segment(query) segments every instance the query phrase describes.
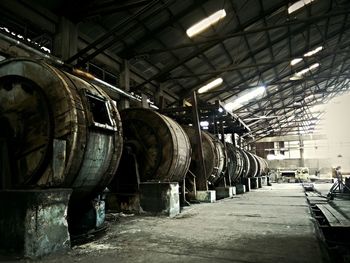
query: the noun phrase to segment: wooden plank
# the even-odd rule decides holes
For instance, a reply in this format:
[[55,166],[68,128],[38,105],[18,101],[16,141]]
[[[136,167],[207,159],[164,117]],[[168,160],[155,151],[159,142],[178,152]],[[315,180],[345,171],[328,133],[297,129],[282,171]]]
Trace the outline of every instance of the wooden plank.
[[350,221],[349,219],[345,217],[330,205],[328,204],[317,204],[316,206],[319,208],[326,218],[329,223],[331,227],[350,227]]

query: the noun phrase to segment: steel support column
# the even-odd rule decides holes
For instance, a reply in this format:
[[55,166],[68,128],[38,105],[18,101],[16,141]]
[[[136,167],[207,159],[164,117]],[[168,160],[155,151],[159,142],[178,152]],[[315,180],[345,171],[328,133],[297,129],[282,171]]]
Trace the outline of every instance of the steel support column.
[[197,166],[200,167],[200,174],[196,175],[196,184],[197,190],[203,191],[207,191],[208,190],[208,186],[206,178],[206,173],[205,166],[203,149],[201,132],[200,127],[198,110],[196,92],[192,92],[192,103],[193,119],[193,123],[195,131],[196,139],[196,144],[193,150],[197,158],[195,158],[197,161]]

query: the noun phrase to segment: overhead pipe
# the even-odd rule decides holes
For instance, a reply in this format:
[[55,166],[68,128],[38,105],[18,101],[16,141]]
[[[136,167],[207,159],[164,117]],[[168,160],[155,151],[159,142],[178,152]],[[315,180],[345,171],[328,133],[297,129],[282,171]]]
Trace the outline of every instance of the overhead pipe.
[[[69,68],[72,68],[72,66],[68,64],[56,57],[46,53],[40,51],[24,43],[5,34],[0,32],[0,39],[1,39],[11,44],[41,57],[48,60],[54,64],[54,65],[62,67],[65,66]],[[98,78],[87,72],[85,72],[79,69],[73,68],[72,73],[79,76],[96,82],[110,89],[115,91],[119,94],[132,100],[136,101],[141,102],[141,99],[138,98],[130,93],[127,92]],[[150,107],[155,109],[159,109],[156,106],[151,104]]]
[[35,54],[48,60],[56,65],[61,66],[62,66],[65,64],[62,60],[58,59],[58,58],[46,53],[44,53],[24,43],[5,34],[0,32],[0,39],[4,40],[15,46],[17,46],[25,50]]

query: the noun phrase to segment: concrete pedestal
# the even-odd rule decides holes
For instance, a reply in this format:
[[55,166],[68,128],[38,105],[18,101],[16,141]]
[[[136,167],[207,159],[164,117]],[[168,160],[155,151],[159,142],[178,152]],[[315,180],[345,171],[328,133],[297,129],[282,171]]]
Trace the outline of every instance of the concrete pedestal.
[[137,193],[129,193],[131,194],[123,193],[113,193],[111,192],[106,194],[106,210],[109,211],[121,211],[125,212],[136,213],[140,212],[140,207],[139,194]]
[[10,190],[0,191],[0,205],[1,209],[0,232],[0,255],[32,258],[36,258],[56,252],[66,251],[70,249],[70,239],[66,217],[67,215],[67,208],[71,192],[71,189],[51,189],[47,190]]
[[238,184],[234,187],[236,187],[236,194],[242,194],[246,192],[246,186],[242,184]]
[[251,189],[258,189],[258,178],[256,177],[251,177],[250,179]]
[[179,187],[179,185],[177,182],[144,182],[140,184],[140,207],[143,211],[152,213],[157,214],[164,214],[168,216],[173,217],[180,213]]
[[212,203],[216,201],[216,191],[212,190],[208,190],[210,191],[197,191],[196,194],[196,200],[202,202]]
[[244,178],[243,181],[246,189],[246,193],[247,192],[251,191],[252,187],[251,189],[251,178]]
[[262,188],[262,178],[261,177],[257,177],[258,188]]
[[217,187],[215,188],[216,194],[216,199],[221,199],[229,197],[229,198],[234,196],[235,194],[236,196],[236,187],[232,186],[234,187]]
[[261,182],[262,186],[267,186],[268,185],[268,181],[266,176],[262,176],[261,178]]

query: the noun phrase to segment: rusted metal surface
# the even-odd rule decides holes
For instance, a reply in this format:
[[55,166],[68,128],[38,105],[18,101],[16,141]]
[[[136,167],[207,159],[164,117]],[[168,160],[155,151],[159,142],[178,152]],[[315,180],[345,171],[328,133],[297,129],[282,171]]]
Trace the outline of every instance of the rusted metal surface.
[[242,177],[253,177],[266,175],[268,172],[268,165],[266,160],[254,154],[249,152],[242,149],[237,148],[243,157],[243,168]]
[[[126,146],[131,147],[137,159],[140,179],[141,182],[156,180],[163,181],[169,181],[178,182],[182,181],[188,170],[191,158],[191,146],[188,138],[181,126],[171,119],[150,109],[132,108],[121,111],[121,115]],[[119,175],[123,177],[128,175]],[[121,163],[121,166],[125,164]],[[126,169],[120,169],[125,171]]]
[[220,177],[216,180],[222,179],[225,173],[227,168],[226,157],[226,153],[224,144],[215,136],[209,133],[205,132],[203,133],[207,133],[210,137],[215,147],[215,164],[216,164],[214,168],[216,171],[217,176]]
[[[8,121],[10,133],[7,137],[8,147],[13,154],[14,162],[11,180],[12,187],[23,187],[29,185],[38,185],[48,187],[74,187],[72,199],[82,198],[96,191],[104,189],[114,175],[120,158],[122,147],[122,131],[120,118],[117,110],[109,97],[98,87],[70,74],[53,67],[47,64],[29,59],[13,59],[0,62],[0,118]],[[63,163],[63,171],[59,169],[59,162]],[[56,140],[61,141],[61,146],[53,142]],[[64,152],[63,142],[65,142],[65,154]]]
[[242,175],[243,171],[243,156],[241,152],[232,144],[230,143],[226,143],[227,153],[227,173],[230,178],[232,183],[236,182]]
[[[202,131],[201,133],[203,149],[203,153],[207,179],[211,184],[215,184],[223,175],[223,170],[225,167],[225,157],[223,148],[223,144],[216,138],[212,135],[206,132]],[[196,136],[195,129],[190,126],[182,126],[188,135],[192,146],[196,144]],[[201,167],[198,167],[196,160],[197,156],[192,155],[192,159],[190,169],[196,176],[200,171]]]
[[258,164],[256,159],[253,154],[247,151],[246,150],[246,154],[247,154],[250,166],[250,169],[247,170],[247,177],[253,177],[257,176],[258,172]]

